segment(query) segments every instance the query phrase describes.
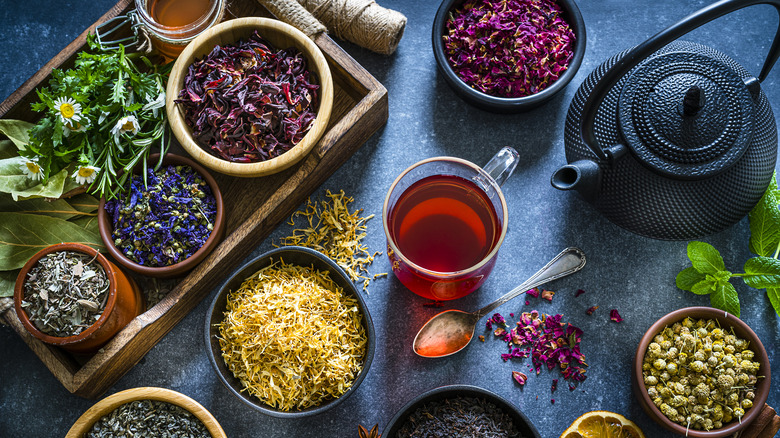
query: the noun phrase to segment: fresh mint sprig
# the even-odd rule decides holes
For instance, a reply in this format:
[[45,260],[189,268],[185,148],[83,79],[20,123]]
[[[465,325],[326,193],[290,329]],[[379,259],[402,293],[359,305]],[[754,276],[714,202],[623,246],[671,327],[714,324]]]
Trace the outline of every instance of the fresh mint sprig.
[[769,300],[775,311],[780,317],[780,261],[777,257],[780,253],[780,211],[778,207],[780,197],[776,177],[774,175],[768,188],[759,202],[749,214],[751,235],[749,242],[750,251],[758,256],[746,260],[743,273],[733,273],[725,269],[725,264],[718,250],[704,242],[693,241],[688,244],[687,253],[692,265],[679,273],[676,278],[676,287],[701,295],[709,294],[711,305],[740,317],[740,306],[738,293],[729,280],[734,277],[742,278],[745,284],[756,289],[766,289]]

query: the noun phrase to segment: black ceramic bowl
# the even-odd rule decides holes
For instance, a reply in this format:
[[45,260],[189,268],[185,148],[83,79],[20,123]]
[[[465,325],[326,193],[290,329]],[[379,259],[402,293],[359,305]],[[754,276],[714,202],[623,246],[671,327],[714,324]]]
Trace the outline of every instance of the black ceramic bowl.
[[525,111],[535,108],[549,100],[566,86],[576,74],[582,62],[586,46],[586,36],[585,25],[580,11],[574,0],[556,0],[564,12],[563,18],[569,23],[575,36],[574,53],[567,69],[554,83],[543,90],[530,96],[515,98],[503,98],[489,95],[481,92],[469,86],[458,77],[450,65],[445,54],[444,45],[442,38],[446,33],[446,24],[450,11],[462,4],[466,0],[443,0],[437,12],[433,23],[432,40],[434,56],[439,69],[448,85],[454,90],[457,95],[470,104],[485,110],[498,113],[516,113]]
[[[219,378],[234,395],[251,407],[270,416],[282,418],[298,418],[318,414],[335,406],[354,393],[369,371],[375,351],[376,337],[372,321],[365,301],[346,273],[332,260],[320,252],[304,247],[291,246],[272,250],[248,262],[227,280],[211,304],[206,316],[205,335],[207,355]],[[220,345],[216,337],[218,333],[217,325],[223,320],[228,293],[239,288],[244,280],[260,269],[282,259],[285,263],[303,266],[312,266],[318,270],[330,272],[330,278],[347,293],[354,295],[357,299],[368,341],[365,358],[362,369],[349,390],[339,398],[329,400],[317,406],[303,410],[291,411],[278,410],[266,404],[259,399],[243,390],[243,386],[227,367],[222,358]]]
[[533,424],[516,406],[497,394],[479,387],[468,385],[449,385],[430,390],[418,396],[404,406],[390,421],[381,435],[388,438],[395,438],[407,419],[411,415],[420,407],[429,402],[458,397],[476,397],[484,399],[500,408],[510,416],[514,424],[525,438],[542,438]]

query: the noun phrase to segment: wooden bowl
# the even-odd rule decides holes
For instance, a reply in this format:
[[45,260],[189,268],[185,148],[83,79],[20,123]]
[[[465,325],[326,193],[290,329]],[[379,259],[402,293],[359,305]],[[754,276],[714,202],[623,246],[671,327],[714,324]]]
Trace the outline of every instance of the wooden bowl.
[[[245,17],[224,22],[206,31],[191,42],[177,59],[171,72],[166,91],[166,110],[173,133],[184,148],[195,160],[212,170],[232,176],[243,177],[255,177],[273,174],[286,169],[303,159],[313,148],[327,128],[333,105],[334,89],[331,73],[325,57],[315,43],[296,28],[277,20],[259,17]],[[319,91],[319,106],[314,124],[299,143],[285,153],[269,160],[251,163],[238,163],[225,160],[213,155],[193,139],[191,128],[186,124],[183,111],[173,102],[177,99],[189,67],[195,60],[209,54],[216,45],[228,45],[249,37],[256,30],[264,38],[277,48],[282,49],[294,46],[304,54],[308,62],[308,68],[318,79],[321,87]]]
[[507,98],[489,95],[469,86],[454,71],[447,58],[442,37],[447,34],[446,23],[453,9],[460,6],[466,0],[443,0],[438,9],[434,19],[432,31],[432,41],[434,57],[439,71],[443,76],[444,80],[461,99],[474,106],[487,111],[506,114],[524,112],[535,108],[547,102],[560,92],[575,76],[583,60],[586,47],[586,31],[583,18],[575,0],[561,0],[557,2],[563,10],[565,19],[570,26],[575,35],[574,50],[573,56],[565,72],[553,83],[543,90],[531,95],[514,98]]
[[[14,290],[14,307],[17,315],[23,326],[36,338],[47,344],[53,345],[78,354],[92,353],[111,340],[111,338],[145,310],[145,301],[140,289],[134,281],[96,250],[86,245],[78,243],[61,243],[46,247],[34,255],[21,269],[16,280]],[[110,286],[104,311],[94,324],[77,335],[64,337],[51,336],[40,331],[32,323],[21,306],[24,295],[23,285],[30,270],[43,256],[60,251],[69,251],[80,252],[96,258],[107,274]]]
[[381,435],[385,437],[396,437],[399,431],[409,417],[419,408],[429,402],[459,397],[481,398],[495,405],[509,415],[512,421],[522,436],[530,438],[542,438],[532,422],[512,403],[495,393],[479,387],[468,385],[448,385],[427,391],[416,397],[397,412],[384,429]]
[[153,387],[139,387],[125,390],[114,394],[99,401],[80,416],[68,432],[65,438],[82,438],[93,426],[99,420],[123,404],[139,400],[153,400],[167,402],[178,406],[188,411],[197,417],[205,426],[213,438],[226,438],[225,432],[211,413],[193,399],[175,391],[169,389]]
[[[102,198],[99,203],[98,214],[98,224],[101,238],[109,253],[118,263],[127,268],[142,275],[159,278],[169,278],[183,275],[199,264],[220,242],[224,236],[226,221],[224,217],[224,207],[221,192],[216,181],[204,168],[188,158],[167,153],[162,162],[163,166],[172,165],[183,165],[190,166],[203,177],[210,187],[216,202],[216,217],[213,229],[203,246],[186,259],[172,265],[161,267],[152,267],[139,264],[129,259],[115,246],[113,236],[113,228],[111,220],[105,209],[106,199]],[[159,160],[159,154],[153,154],[148,159],[149,166],[153,166]],[[142,168],[140,163],[134,170],[137,174]]]
[[[771,380],[771,371],[767,353],[759,338],[752,329],[740,319],[721,310],[709,307],[690,307],[677,310],[666,315],[653,324],[642,337],[635,355],[632,373],[632,387],[636,398],[647,414],[657,423],[666,429],[678,434],[696,438],[717,438],[731,436],[748,426],[759,414],[769,395]],[[650,398],[644,385],[642,366],[645,353],[654,337],[661,332],[664,328],[682,320],[687,317],[698,319],[712,319],[717,320],[722,328],[733,327],[736,336],[749,341],[750,347],[755,353],[753,361],[760,363],[759,375],[766,376],[757,382],[753,407],[747,410],[741,421],[734,420],[721,428],[708,431],[690,429],[673,422],[663,415]]]
[[[298,246],[290,246],[272,250],[255,258],[244,265],[227,280],[217,294],[206,313],[205,328],[206,352],[213,367],[219,378],[229,391],[249,406],[266,415],[281,418],[299,418],[319,414],[339,404],[355,392],[368,373],[372,362],[376,346],[376,335],[368,308],[362,296],[343,269],[325,255],[312,249]],[[328,400],[317,406],[295,411],[283,411],[272,407],[246,391],[241,383],[226,366],[218,339],[219,331],[218,325],[223,321],[229,292],[238,289],[245,280],[260,269],[281,260],[286,263],[301,266],[313,266],[316,270],[329,272],[331,279],[348,294],[353,295],[357,300],[368,342],[362,369],[348,390],[338,398]]]

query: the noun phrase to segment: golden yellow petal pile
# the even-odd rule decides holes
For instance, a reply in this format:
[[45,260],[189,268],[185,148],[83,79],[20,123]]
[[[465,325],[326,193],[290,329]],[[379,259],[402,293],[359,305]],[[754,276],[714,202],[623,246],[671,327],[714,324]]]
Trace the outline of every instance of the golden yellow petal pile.
[[312,268],[286,264],[282,262],[262,269],[244,281],[240,288],[228,295],[225,318],[219,327],[222,356],[228,368],[242,383],[247,391],[272,407],[285,411],[300,410],[319,405],[326,400],[340,397],[349,389],[363,367],[367,346],[367,339],[357,298],[343,291],[326,273]]
[[[305,210],[295,212],[288,223],[295,226],[295,217],[302,216],[308,221],[308,227],[294,229],[292,235],[281,239],[281,245],[285,246],[296,245],[311,248],[321,252],[333,260],[346,271],[352,281],[363,280],[363,290],[367,290],[370,280],[367,267],[373,262],[375,256],[382,252],[370,253],[366,245],[360,243],[366,235],[366,222],[375,216],[361,217],[362,209],[350,213],[347,205],[355,199],[346,196],[343,190],[336,194],[327,191],[327,196],[331,201],[324,200],[319,203],[308,200]],[[374,275],[373,279],[388,275],[383,273]]]

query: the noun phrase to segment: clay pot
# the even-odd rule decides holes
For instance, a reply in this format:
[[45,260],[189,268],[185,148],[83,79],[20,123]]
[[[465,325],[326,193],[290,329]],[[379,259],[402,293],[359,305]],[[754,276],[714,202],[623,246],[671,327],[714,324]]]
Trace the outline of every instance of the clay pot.
[[[635,354],[632,373],[632,386],[635,397],[649,417],[664,428],[680,435],[696,438],[716,438],[729,437],[748,426],[751,422],[757,418],[769,395],[771,379],[770,365],[767,353],[759,338],[751,328],[740,319],[724,311],[709,307],[690,307],[677,310],[666,315],[653,324],[647,331],[642,338]],[[721,328],[728,330],[733,327],[734,332],[737,337],[747,340],[755,355],[753,360],[760,363],[759,375],[766,377],[759,379],[756,385],[754,404],[752,408],[748,409],[740,422],[736,419],[726,424],[721,428],[708,431],[689,429],[668,419],[651,400],[643,383],[643,376],[642,365],[645,353],[654,337],[661,332],[664,328],[682,320],[687,317],[698,319],[712,319],[717,320]]]
[[[96,250],[88,246],[77,243],[60,243],[45,248],[34,255],[22,268],[16,280],[14,291],[14,306],[18,317],[24,327],[36,338],[48,344],[60,347],[71,352],[83,354],[94,352],[104,345],[118,332],[137,316],[145,311],[145,301],[138,285],[105,257]],[[26,313],[21,307],[21,303],[24,296],[23,286],[30,269],[45,255],[65,250],[84,253],[96,259],[104,269],[109,279],[109,293],[104,311],[97,322],[76,336],[61,337],[51,336],[40,331],[31,323]]]
[[[168,278],[182,276],[191,270],[207,257],[210,252],[216,248],[224,236],[225,232],[224,206],[221,192],[215,179],[201,165],[186,157],[170,154],[166,154],[162,162],[163,166],[172,165],[176,166],[183,165],[188,166],[200,174],[210,187],[216,202],[216,216],[211,234],[202,247],[188,258],[170,266],[154,267],[141,265],[129,259],[115,246],[112,234],[114,230],[109,214],[105,210],[106,198],[101,198],[98,210],[98,224],[101,237],[108,252],[119,264],[128,269],[144,276],[160,278]],[[159,159],[159,154],[152,154],[147,162],[150,167],[156,164]],[[141,164],[134,168],[134,174],[141,172]]]

